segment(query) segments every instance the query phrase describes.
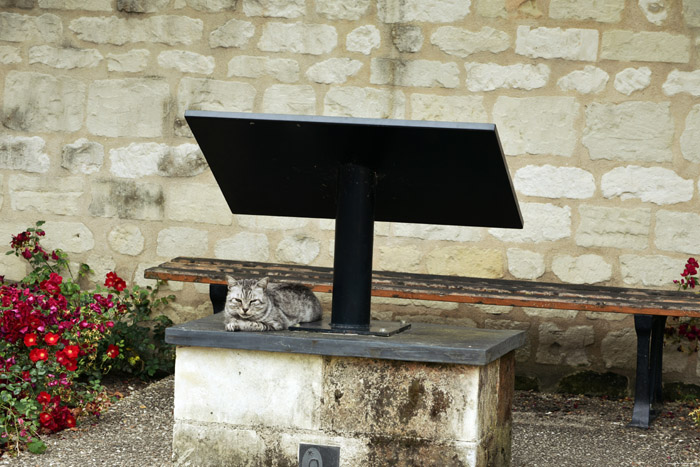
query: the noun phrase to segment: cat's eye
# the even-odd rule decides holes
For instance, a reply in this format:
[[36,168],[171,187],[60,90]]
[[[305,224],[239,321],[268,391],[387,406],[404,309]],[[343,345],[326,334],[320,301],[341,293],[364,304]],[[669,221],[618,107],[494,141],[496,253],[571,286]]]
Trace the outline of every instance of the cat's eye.
[[252,304],[256,303],[260,303],[260,300],[256,299],[253,299],[249,302]]

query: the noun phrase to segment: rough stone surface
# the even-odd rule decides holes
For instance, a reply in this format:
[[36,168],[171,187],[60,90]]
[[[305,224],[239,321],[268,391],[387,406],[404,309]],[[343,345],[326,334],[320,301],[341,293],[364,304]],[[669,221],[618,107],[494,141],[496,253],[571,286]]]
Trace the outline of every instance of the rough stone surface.
[[639,68],[627,68],[618,73],[615,77],[614,84],[615,89],[619,92],[630,96],[633,92],[645,89],[651,84],[651,70],[647,67],[641,67]]
[[486,26],[475,32],[467,29],[451,26],[444,26],[439,28],[430,37],[431,43],[447,54],[454,55],[464,58],[470,55],[481,52],[490,52],[495,54],[507,50],[510,46],[510,36],[505,32]]
[[0,46],[0,64],[4,64],[8,65],[22,62],[19,49],[18,47],[8,46],[2,45],[4,46]]
[[149,51],[145,49],[134,49],[127,52],[118,54],[111,53],[107,55],[107,67],[108,71],[121,72],[128,72],[135,73],[144,71],[147,68],[150,55]]
[[81,210],[83,191],[83,183],[80,177],[65,177],[48,180],[40,177],[17,174],[9,177],[8,184],[11,206],[16,211],[32,211],[41,213],[61,215],[79,215]]
[[66,169],[75,174],[81,173],[84,174],[90,174],[98,172],[102,166],[104,158],[104,147],[99,143],[90,141],[84,138],[80,138],[72,144],[68,144],[63,147],[61,155],[61,167]]
[[288,217],[263,216],[245,215],[236,215],[235,219],[239,227],[246,229],[256,230],[260,229],[271,230],[281,230],[302,229],[309,225],[309,219]]
[[58,16],[51,14],[45,14],[38,16],[33,16],[7,12],[0,12],[0,41],[17,42],[26,42],[33,41],[49,43],[55,43],[61,40],[63,33],[63,29],[61,20]]
[[420,268],[421,262],[423,255],[420,249],[414,245],[387,245],[375,247],[375,253],[373,256],[374,262],[373,269],[377,270],[394,271],[417,272]]
[[83,253],[91,250],[95,247],[95,242],[93,234],[89,228],[82,223],[76,222],[47,221],[41,228],[47,233],[42,242],[45,248],[50,251],[59,248],[69,253]]
[[199,110],[241,112],[252,112],[256,91],[255,86],[245,83],[215,80],[199,78],[183,78],[180,82],[177,95],[178,105],[177,116],[175,120],[175,126],[176,134],[180,136],[192,136],[184,117],[185,110]]
[[[14,256],[15,255],[8,256],[4,255],[0,255],[0,271],[2,271],[2,275],[7,280],[19,281],[26,277],[29,265],[23,258]],[[5,237],[9,239],[9,236]]]
[[369,55],[373,49],[378,48],[381,42],[381,37],[378,29],[372,25],[364,25],[353,30],[346,36],[346,49],[351,52],[358,52],[367,55]]
[[111,0],[38,0],[39,7],[46,9],[75,10],[100,11],[112,11]]
[[642,31],[638,32],[626,30],[611,30],[603,32],[601,44],[601,59],[629,61],[667,62],[676,63],[688,63],[690,59],[690,40],[686,35],[676,34],[660,31]]
[[185,227],[172,227],[161,230],[158,234],[156,252],[158,256],[170,258],[178,256],[193,256],[197,257],[205,254],[208,248],[208,231]]
[[545,271],[545,264],[544,257],[541,253],[515,248],[510,248],[506,251],[508,267],[508,272],[518,279],[534,280],[542,276]]
[[314,2],[316,3],[315,7],[316,13],[330,20],[357,20],[364,16],[367,12],[371,3],[370,0],[325,0],[321,2]]
[[637,198],[644,202],[651,202],[659,205],[670,204],[688,201],[694,196],[694,180],[684,179],[671,170],[659,167],[642,167],[632,166],[618,167],[604,174],[601,180],[601,188],[603,196],[610,198],[618,196],[622,199]]
[[170,95],[169,85],[164,80],[156,79],[127,78],[114,80],[98,80],[91,83],[89,88],[87,108],[87,128],[92,134],[113,137],[160,137],[164,133],[162,128]]
[[633,328],[628,328],[615,331],[612,331],[601,340],[601,353],[606,368],[620,368],[631,369],[636,367],[636,358],[634,352],[629,352],[629,348],[636,348],[636,335]]
[[582,142],[589,152],[591,159],[599,159],[646,162],[662,162],[669,161],[673,158],[672,147],[674,132],[674,123],[670,111],[670,104],[666,102],[629,101],[618,104],[591,103],[586,108],[586,126],[583,133]]
[[647,287],[669,287],[673,278],[678,276],[683,269],[684,261],[660,255],[640,255],[628,254],[619,256],[622,279],[626,284]]
[[117,11],[122,11],[130,13],[154,13],[168,6],[169,0],[117,0],[116,7]]
[[445,63],[437,61],[425,60],[405,60],[377,58],[371,60],[371,69],[370,80],[371,84],[385,85],[427,87],[456,88],[459,84],[459,70],[456,63],[450,62]]
[[188,222],[227,225],[231,225],[233,217],[219,187],[214,182],[208,183],[179,183],[170,187],[167,199],[167,217],[172,220]]
[[297,235],[284,237],[277,246],[275,253],[278,260],[285,263],[306,264],[311,264],[319,255],[321,247],[319,241],[313,238],[301,234]]
[[306,77],[313,82],[325,84],[341,84],[346,82],[348,78],[357,74],[363,65],[360,61],[347,58],[333,58],[320,62],[316,63],[307,69],[306,73]]
[[508,155],[529,154],[550,154],[568,157],[572,155],[577,141],[577,133],[575,129],[575,124],[578,119],[580,106],[573,97],[534,97],[516,98],[504,96],[499,96],[493,108],[493,120],[497,125],[504,152]]
[[546,308],[524,308],[523,310],[525,314],[529,317],[534,318],[540,318],[545,320],[552,319],[559,319],[572,320],[576,318],[578,314],[578,310],[565,310]]
[[143,252],[145,243],[145,239],[141,231],[138,226],[131,224],[119,224],[110,231],[107,237],[108,244],[112,250],[123,255],[136,256]]
[[338,41],[336,29],[332,26],[323,24],[293,23],[279,23],[271,22],[264,25],[261,38],[258,43],[258,48],[263,51],[270,52],[284,52],[319,55],[331,52],[336,46]]
[[421,50],[424,40],[421,28],[418,26],[396,24],[391,29],[391,36],[393,44],[399,52],[410,53],[414,53]]
[[677,70],[672,70],[669,74],[662,87],[664,94],[671,96],[681,93],[686,93],[696,97],[700,96],[700,70],[697,70],[689,72],[684,72]]
[[524,222],[524,228],[521,230],[505,229],[488,229],[489,234],[505,242],[528,243],[536,243],[559,240],[571,236],[571,209],[569,206],[559,207],[552,204],[530,203],[520,203],[521,212]]
[[115,16],[107,17],[81,17],[70,22],[69,29],[75,33],[80,40],[101,44],[123,45],[127,43],[145,42],[160,43],[171,45],[182,44],[189,45],[201,39],[203,31],[203,20],[180,16],[165,15],[163,16],[152,16],[144,19],[136,18],[120,18]]
[[622,12],[625,5],[625,0],[551,0],[549,7],[549,18],[558,19],[591,20],[606,23],[615,23],[620,21]]
[[533,58],[540,58],[551,59],[558,58],[570,60],[595,61],[597,57],[598,43],[598,31],[591,29],[582,29],[572,28],[568,29],[540,27],[533,29],[529,26],[518,26],[515,53]]
[[243,6],[243,11],[247,16],[254,17],[259,16],[268,17],[289,18],[287,19],[302,17],[305,13],[305,0],[242,0]]
[[255,27],[251,22],[232,19],[221,26],[212,31],[209,36],[209,44],[211,48],[215,48],[220,47],[229,48],[233,47],[238,48],[245,47],[253,36],[255,32]]
[[402,119],[405,115],[405,97],[402,92],[371,88],[345,86],[331,88],[326,94],[324,100],[324,115],[372,118],[387,118]]
[[117,217],[123,219],[152,220],[163,220],[165,200],[162,187],[155,184],[122,180],[92,181],[92,200],[89,207],[90,215],[104,217]]
[[668,4],[662,1],[656,0],[639,0],[638,3],[639,7],[649,22],[658,26],[662,26],[668,16]]
[[99,65],[103,58],[102,54],[98,51],[94,49],[59,48],[47,45],[30,47],[28,56],[30,64],[39,63],[55,68],[62,69],[87,68],[93,68]]
[[700,147],[697,143],[700,139],[700,104],[697,104],[692,107],[685,120],[685,126],[680,138],[680,145],[683,156],[686,160],[697,163],[700,162]]
[[178,70],[183,73],[193,73],[209,75],[213,73],[215,65],[214,57],[210,56],[206,56],[192,52],[179,50],[170,50],[159,53],[157,60],[160,67]]
[[196,10],[206,12],[221,12],[235,9],[237,4],[239,0],[186,0],[186,5]]
[[595,342],[593,326],[571,326],[564,330],[555,324],[547,322],[540,325],[539,330],[539,344],[536,355],[536,361],[539,363],[550,364],[565,364],[574,366],[590,364],[588,349]]
[[688,26],[695,27],[700,27],[700,5],[696,2],[692,0],[682,0],[683,8],[682,12],[685,22]]
[[459,246],[451,246],[434,249],[426,255],[426,266],[428,273],[433,274],[451,275],[471,277],[477,277],[498,278],[503,277],[504,271],[504,261],[503,254],[501,250]]
[[455,121],[481,123],[487,123],[489,119],[485,109],[482,96],[443,96],[428,94],[412,93],[410,98],[411,108],[411,118],[415,120],[444,121]]
[[44,152],[46,144],[44,139],[36,136],[32,137],[14,136],[0,136],[0,169],[20,170],[28,172],[43,173],[47,172],[50,166],[50,160],[49,155]]
[[581,220],[575,236],[577,245],[588,247],[604,247],[643,250],[649,246],[649,236],[651,220],[651,210],[647,208],[627,209],[587,205],[581,205],[579,209]]
[[661,210],[656,213],[655,238],[655,245],[662,250],[679,252],[691,254],[697,254],[698,246],[700,243],[700,231],[697,227],[700,223],[700,215],[693,212],[678,212]]
[[609,79],[609,75],[604,70],[588,64],[583,70],[576,70],[559,79],[557,82],[558,87],[566,92],[572,90],[583,94],[595,94],[603,91]]
[[396,237],[406,237],[417,238],[425,240],[439,240],[461,242],[479,241],[483,238],[482,230],[477,228],[457,226],[441,225],[413,224],[403,223],[396,223],[392,225],[392,234]]
[[249,78],[259,78],[265,76],[270,76],[283,83],[293,83],[299,81],[299,64],[296,60],[279,58],[279,59],[260,56],[248,56],[240,55],[231,59],[228,64],[228,72],[227,76],[233,76]]
[[490,91],[497,89],[517,89],[530,90],[544,87],[549,80],[550,70],[549,66],[542,64],[535,65],[527,64],[499,65],[494,63],[466,63],[465,66],[467,75],[466,82],[467,87],[471,92]]
[[553,257],[552,266],[552,270],[555,275],[564,282],[579,284],[592,284],[610,280],[612,276],[612,265],[605,261],[603,257],[591,254],[588,254],[575,257],[568,255],[561,255]]
[[85,114],[84,110],[86,91],[86,86],[82,81],[65,76],[53,76],[41,73],[11,71],[6,75],[3,110],[3,124],[10,129],[31,132],[67,132],[76,131],[81,128]]
[[232,237],[220,240],[215,244],[214,254],[216,258],[223,259],[247,261],[267,261],[270,256],[268,239],[265,234],[245,232],[241,232]]
[[311,115],[316,114],[316,95],[313,87],[308,85],[295,85],[277,84],[267,88],[263,96],[263,112],[267,113],[280,114]]
[[386,23],[428,22],[443,23],[459,21],[463,19],[469,12],[471,0],[378,0],[377,7],[379,20]]
[[548,164],[541,166],[529,165],[517,170],[514,177],[513,182],[516,191],[525,195],[559,199],[559,198],[582,199],[590,198],[594,195],[596,188],[595,180],[591,172],[575,167],[556,167]]
[[197,144],[184,144],[174,147],[156,143],[133,143],[128,146],[110,150],[111,173],[117,177],[128,178],[135,178],[153,175],[157,175],[169,177],[190,177],[202,173],[208,166]]
[[133,143],[126,147],[109,150],[111,165],[110,171],[118,177],[129,178],[136,178],[151,175],[159,175],[165,177],[192,177],[203,172],[208,168],[207,163],[199,148],[196,144],[182,144],[178,146],[168,146],[164,144],[152,143]]

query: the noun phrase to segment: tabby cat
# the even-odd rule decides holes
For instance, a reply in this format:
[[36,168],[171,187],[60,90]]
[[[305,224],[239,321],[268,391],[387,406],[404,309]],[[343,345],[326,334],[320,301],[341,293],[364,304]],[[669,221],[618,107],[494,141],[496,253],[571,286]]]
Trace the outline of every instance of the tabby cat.
[[321,306],[317,298],[309,288],[299,284],[286,284],[270,282],[267,277],[258,280],[254,279],[247,279],[237,280],[227,275],[228,285],[228,290],[224,310],[226,331],[260,331],[285,329],[294,324],[319,320],[322,314]]

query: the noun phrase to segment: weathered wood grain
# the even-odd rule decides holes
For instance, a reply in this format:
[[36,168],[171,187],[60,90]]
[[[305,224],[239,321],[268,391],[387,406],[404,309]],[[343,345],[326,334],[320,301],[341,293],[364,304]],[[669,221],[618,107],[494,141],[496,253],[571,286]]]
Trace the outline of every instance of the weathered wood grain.
[[[696,317],[700,317],[700,297],[694,293],[671,290],[661,290],[507,280],[375,271],[373,275],[372,296],[482,304],[637,314]],[[317,292],[333,292],[333,268],[310,266],[223,260],[203,258],[179,257],[158,266],[146,269],[145,278],[175,281],[225,284],[227,275],[239,278],[269,277],[275,281],[301,283],[307,285]]]

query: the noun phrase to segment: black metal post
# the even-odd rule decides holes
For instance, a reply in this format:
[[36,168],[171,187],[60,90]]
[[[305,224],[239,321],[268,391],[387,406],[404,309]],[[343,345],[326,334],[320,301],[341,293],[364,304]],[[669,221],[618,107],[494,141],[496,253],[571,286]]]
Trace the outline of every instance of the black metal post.
[[650,344],[652,329],[652,316],[646,315],[634,315],[635,329],[637,336],[637,361],[635,391],[635,398],[632,418],[629,427],[648,428],[652,418],[651,404],[652,400],[652,388],[650,358]]
[[370,313],[372,266],[374,227],[374,214],[376,175],[370,168],[353,163],[346,163],[339,170],[335,240],[333,290],[331,328],[364,331],[370,328]]

